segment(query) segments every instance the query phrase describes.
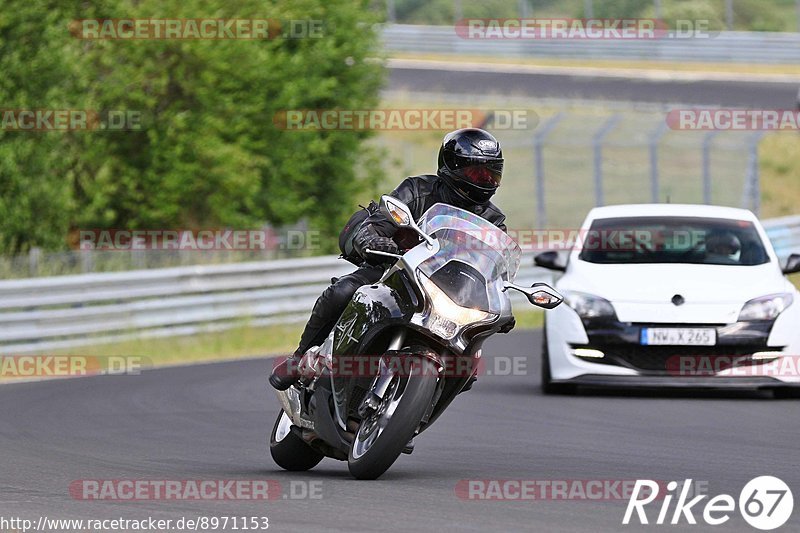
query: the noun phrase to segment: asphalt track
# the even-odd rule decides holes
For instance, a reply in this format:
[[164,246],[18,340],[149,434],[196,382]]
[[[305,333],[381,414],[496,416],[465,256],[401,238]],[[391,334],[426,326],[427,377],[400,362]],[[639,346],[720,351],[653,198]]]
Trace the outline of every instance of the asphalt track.
[[[264,444],[280,407],[265,383],[266,359],[150,370],[136,376],[104,376],[0,386],[0,517],[176,519],[203,516],[269,516],[272,531],[603,531],[680,530],[755,531],[736,513],[724,527],[696,526],[669,527],[621,526],[626,501],[470,501],[456,497],[456,483],[466,479],[601,480],[653,479],[666,481],[690,478],[706,484],[710,494],[729,493],[736,498],[748,479],[767,474],[780,476],[800,496],[800,465],[797,460],[798,408],[795,400],[774,400],[764,394],[597,394],[572,397],[545,397],[538,391],[540,332],[524,332],[494,339],[485,350],[488,356],[527,356],[526,364],[513,375],[483,375],[472,391],[461,395],[435,426],[417,439],[414,454],[402,457],[379,481],[361,482],[350,479],[345,464],[327,459],[308,473],[284,473],[271,462]],[[68,492],[70,482],[81,479],[242,480],[276,480],[283,494],[302,496],[306,482],[322,497],[313,499],[277,499],[273,501],[150,501],[126,502],[74,500]],[[785,530],[800,530],[800,512],[796,510]]]
[[657,80],[510,72],[500,73],[487,72],[447,71],[424,68],[391,68],[387,86],[396,91],[416,91],[474,95],[489,94],[575,99],[639,102],[661,104],[675,104],[740,107],[760,109],[796,109],[799,84],[791,82],[723,81],[687,81]]

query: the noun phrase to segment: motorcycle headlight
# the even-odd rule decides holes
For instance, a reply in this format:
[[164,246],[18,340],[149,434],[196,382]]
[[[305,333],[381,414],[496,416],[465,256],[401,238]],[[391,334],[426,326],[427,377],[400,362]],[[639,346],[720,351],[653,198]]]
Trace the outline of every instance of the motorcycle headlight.
[[466,308],[457,304],[443,291],[425,275],[420,273],[419,279],[430,300],[430,314],[427,325],[433,332],[446,339],[453,339],[460,329],[468,325],[496,318],[495,314],[477,309]]
[[568,291],[564,293],[566,303],[583,319],[610,318],[616,318],[616,314],[612,304],[607,300],[600,297],[584,293]]
[[754,299],[746,303],[741,310],[738,320],[743,321],[772,320],[776,319],[793,301],[793,297],[791,293],[778,294],[770,295]]

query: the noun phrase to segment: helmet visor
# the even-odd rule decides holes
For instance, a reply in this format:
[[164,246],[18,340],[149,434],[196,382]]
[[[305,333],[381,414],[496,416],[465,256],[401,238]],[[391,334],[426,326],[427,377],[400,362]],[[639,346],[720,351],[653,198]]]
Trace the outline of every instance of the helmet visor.
[[502,178],[503,164],[502,162],[467,166],[458,170],[465,180],[479,187],[495,188],[499,187]]

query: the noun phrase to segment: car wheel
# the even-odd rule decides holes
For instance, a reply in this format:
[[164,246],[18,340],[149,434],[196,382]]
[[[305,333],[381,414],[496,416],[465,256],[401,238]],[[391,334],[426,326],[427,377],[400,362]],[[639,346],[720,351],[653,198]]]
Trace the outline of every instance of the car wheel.
[[800,398],[800,388],[792,387],[781,387],[779,388],[773,388],[773,394],[774,398],[779,399],[795,399]]

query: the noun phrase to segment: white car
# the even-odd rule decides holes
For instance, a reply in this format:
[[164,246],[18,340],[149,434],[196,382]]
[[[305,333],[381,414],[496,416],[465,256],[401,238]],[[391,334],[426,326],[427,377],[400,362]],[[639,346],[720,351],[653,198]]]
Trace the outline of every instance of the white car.
[[564,273],[554,286],[565,296],[565,304],[547,314],[542,353],[542,384],[546,393],[574,391],[576,385],[627,387],[728,387],[771,388],[792,396],[800,385],[800,293],[784,275],[800,271],[800,255],[792,255],[783,269],[761,224],[752,212],[740,209],[699,205],[644,204],[594,208],[588,215],[566,260],[565,253],[550,251],[535,256],[536,265]]

